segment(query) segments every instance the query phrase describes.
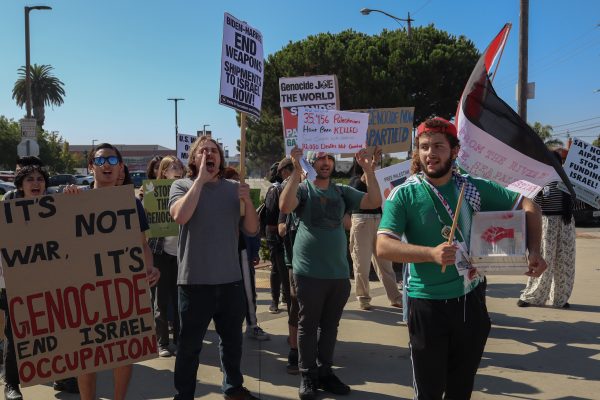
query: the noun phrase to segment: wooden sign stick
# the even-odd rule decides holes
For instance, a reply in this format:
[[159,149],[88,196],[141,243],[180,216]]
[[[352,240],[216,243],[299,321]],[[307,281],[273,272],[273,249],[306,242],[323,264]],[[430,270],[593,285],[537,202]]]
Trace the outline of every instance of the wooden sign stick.
[[[462,202],[464,197],[465,183],[463,183],[461,187],[461,189],[457,203],[456,209],[455,211],[452,225],[448,240],[448,244],[452,244],[453,242],[455,231],[457,226]],[[442,273],[445,273],[446,267],[446,265],[442,265]]]
[[[239,175],[241,184],[245,183],[245,157],[246,135],[246,114],[243,112],[241,112],[240,125],[241,130],[240,135],[240,162]],[[245,204],[240,199],[240,216],[245,216]]]

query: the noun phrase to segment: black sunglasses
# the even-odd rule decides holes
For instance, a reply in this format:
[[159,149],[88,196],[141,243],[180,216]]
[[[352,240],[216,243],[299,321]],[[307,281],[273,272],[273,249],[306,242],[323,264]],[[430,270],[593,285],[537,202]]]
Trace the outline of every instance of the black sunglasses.
[[101,156],[97,157],[94,157],[93,160],[94,165],[99,166],[103,166],[107,161],[109,165],[114,166],[118,164],[119,160],[117,156],[112,156],[106,157]]

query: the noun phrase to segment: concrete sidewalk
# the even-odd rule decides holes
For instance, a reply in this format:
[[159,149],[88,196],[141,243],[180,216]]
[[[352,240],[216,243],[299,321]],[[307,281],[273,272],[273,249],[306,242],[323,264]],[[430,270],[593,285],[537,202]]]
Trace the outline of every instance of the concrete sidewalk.
[[[516,300],[527,279],[521,277],[489,276],[488,306],[493,326],[475,384],[473,399],[600,399],[600,234],[592,231],[577,235],[577,270],[575,288],[568,310],[548,308],[517,308]],[[319,399],[357,399],[366,400],[411,399],[413,394],[407,327],[401,323],[401,311],[388,305],[382,285],[378,282],[371,282],[374,310],[360,311],[356,299],[351,295],[341,322],[336,353],[337,375],[353,388],[351,395],[332,397],[323,393]],[[299,378],[285,373],[287,354],[287,313],[269,314],[267,310],[270,300],[268,289],[259,289],[259,321],[262,328],[271,335],[271,340],[264,342],[246,339],[244,348],[243,371],[247,388],[263,399],[297,399]],[[135,365],[128,399],[173,399],[174,357],[156,359]],[[221,399],[220,386],[222,375],[219,369],[217,337],[212,328],[206,336],[199,372],[196,399]],[[55,393],[50,385],[22,389],[25,399],[75,399],[79,396]],[[104,371],[98,377],[98,396],[103,399],[112,399],[112,377]]]

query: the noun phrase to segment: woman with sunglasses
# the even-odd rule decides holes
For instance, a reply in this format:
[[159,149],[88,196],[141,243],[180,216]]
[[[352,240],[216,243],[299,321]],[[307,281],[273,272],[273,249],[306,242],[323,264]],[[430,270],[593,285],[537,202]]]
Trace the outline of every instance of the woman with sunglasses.
[[[117,185],[120,174],[124,166],[121,155],[117,148],[110,144],[106,143],[101,143],[95,147],[93,151],[89,153],[88,160],[88,168],[94,176],[94,180],[95,184],[93,189],[98,189]],[[147,267],[148,282],[151,286],[155,285],[159,278],[160,274],[158,270],[153,266],[152,253],[146,241],[144,231],[148,229],[148,225],[145,213],[142,204],[137,198],[136,203],[141,230],[140,234],[144,252],[144,261]],[[125,398],[132,371],[132,364],[124,366],[113,368],[114,388],[114,400],[124,400]],[[78,376],[78,382],[82,400],[94,400],[96,397],[96,373],[88,373]],[[64,191],[64,193],[72,194],[82,191],[76,185],[69,185]]]
[[[178,266],[177,261],[177,254],[178,236],[168,236],[149,239],[149,244],[153,254],[154,264],[160,271],[161,276],[155,288],[154,303],[154,309],[158,344],[160,357],[171,357],[174,353],[169,347],[169,329],[168,316],[169,302],[173,307],[175,317],[173,321],[173,342],[176,346],[179,332],[179,319],[176,317],[178,308],[177,281]],[[181,179],[184,175],[184,167],[181,161],[177,158],[173,156],[166,156],[161,161],[158,168],[156,179]]]

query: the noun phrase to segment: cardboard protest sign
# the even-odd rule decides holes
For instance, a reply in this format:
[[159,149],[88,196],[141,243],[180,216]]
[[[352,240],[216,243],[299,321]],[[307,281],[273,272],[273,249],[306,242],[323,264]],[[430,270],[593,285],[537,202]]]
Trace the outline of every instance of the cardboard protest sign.
[[300,108],[298,122],[298,133],[297,142],[299,147],[306,151],[312,151],[334,153],[342,153],[355,152],[364,147],[366,131],[368,126],[368,114],[344,111],[330,110],[323,110]]
[[411,160],[406,160],[406,161],[389,166],[381,169],[375,170],[375,176],[379,185],[383,201],[382,204],[382,208],[384,208],[385,202],[393,188],[403,183],[410,175]]
[[[590,144],[577,138],[574,138],[563,167],[574,189],[578,199],[596,208],[600,208],[600,148]],[[568,193],[570,193],[563,183],[559,181],[558,188]]]
[[153,311],[151,305],[136,205],[131,185],[86,191],[76,195],[57,194],[3,202],[0,212],[0,251],[6,282],[9,308],[20,382],[24,387],[77,375],[121,366],[156,357],[157,351]]
[[283,77],[279,79],[280,99],[280,104],[282,115],[285,149],[285,153],[289,155],[292,149],[296,144],[298,121],[298,110],[300,106],[309,109],[314,109],[335,110],[339,109],[339,101],[337,77],[334,75],[319,75],[317,76],[295,77]]
[[357,112],[364,112],[369,114],[368,128],[366,138],[366,147],[371,148],[377,146],[381,148],[383,153],[405,152],[411,149],[412,134],[414,115],[414,107],[400,107],[396,108],[366,109],[350,110]]
[[179,226],[171,217],[168,204],[171,185],[175,180],[163,179],[156,180],[143,180],[144,194],[143,203],[150,228],[146,233],[147,238],[156,237],[178,236],[179,232]]
[[197,138],[195,135],[179,134],[177,136],[177,146],[176,150],[178,159],[182,162],[184,166],[188,165],[189,156],[189,152],[193,143]]
[[263,53],[263,41],[262,34],[257,30],[225,12],[224,21],[222,51],[221,74],[219,104],[233,108],[241,112],[251,114],[258,118],[260,117],[263,87],[264,66]]
[[459,126],[460,149],[457,160],[459,166],[473,176],[481,177],[492,180],[509,189],[520,193],[529,198],[533,198],[543,186],[556,179],[557,175],[553,166],[538,161],[527,156],[487,133],[475,125],[469,125],[469,129]]

